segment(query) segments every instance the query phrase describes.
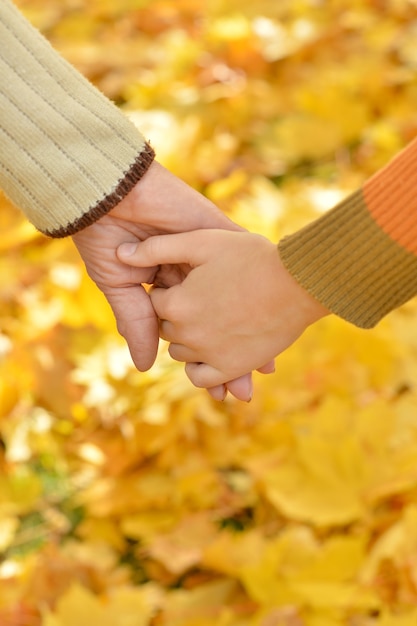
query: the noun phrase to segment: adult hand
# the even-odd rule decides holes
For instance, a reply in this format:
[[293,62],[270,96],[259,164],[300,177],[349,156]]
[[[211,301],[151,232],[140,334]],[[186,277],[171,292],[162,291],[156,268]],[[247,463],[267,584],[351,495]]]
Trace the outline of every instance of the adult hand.
[[181,283],[166,289],[155,288],[151,293],[151,301],[160,320],[160,336],[170,342],[169,352],[174,359],[186,362],[186,373],[197,387],[210,387],[221,384],[261,367],[292,344],[309,325],[329,312],[301,287],[283,265],[275,245],[262,236],[246,232],[233,232],[222,230],[200,230],[195,232],[151,238],[140,244],[125,244],[118,249],[118,257],[132,267],[152,267],[158,264],[188,264],[193,268]]
[[[73,239],[85,263],[89,275],[103,292],[112,307],[120,334],[126,339],[135,366],[142,371],[147,370],[154,362],[158,348],[159,328],[157,317],[143,283],[153,283],[158,269],[159,284],[168,287],[180,282],[189,270],[188,266],[180,264],[162,269],[155,267],[145,268],[128,266],[120,262],[116,254],[117,247],[124,242],[140,242],[152,235],[180,232],[197,229],[219,228],[239,231],[244,230],[226,217],[213,203],[183,182],[155,161],[129,194],[110,212],[92,225],[74,234]],[[222,399],[228,391],[240,399],[249,399],[252,392],[251,376],[248,374],[225,385],[208,390],[214,398]]]

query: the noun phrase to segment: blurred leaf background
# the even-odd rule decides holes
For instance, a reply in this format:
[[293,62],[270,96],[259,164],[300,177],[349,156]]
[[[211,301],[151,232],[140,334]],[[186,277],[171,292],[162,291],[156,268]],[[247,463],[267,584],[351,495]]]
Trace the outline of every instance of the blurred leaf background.
[[[254,400],[247,406],[230,399],[218,404],[189,384],[181,365],[170,361],[162,344],[156,366],[145,374],[135,371],[104,299],[86,275],[70,240],[51,241],[38,234],[5,199],[0,199],[0,624],[7,626],[410,626],[417,622],[417,303],[412,301],[382,321],[374,331],[361,331],[337,319],[323,319],[277,360],[274,376],[256,376]],[[235,220],[275,241],[314,218],[353,190],[417,134],[417,1],[411,0],[17,0],[22,10],[61,52],[127,113],[152,141],[161,162],[214,201]]]

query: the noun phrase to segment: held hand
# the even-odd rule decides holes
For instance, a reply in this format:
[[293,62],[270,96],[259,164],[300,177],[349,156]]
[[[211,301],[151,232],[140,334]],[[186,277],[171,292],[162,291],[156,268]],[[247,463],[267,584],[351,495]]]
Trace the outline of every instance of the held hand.
[[269,362],[294,342],[310,324],[327,314],[327,310],[299,285],[282,264],[276,246],[262,236],[245,232],[235,233],[222,230],[200,230],[195,232],[152,238],[139,245],[122,245],[118,251],[119,259],[133,267],[154,267],[158,264],[187,263],[192,269],[182,282],[168,289],[154,289],[151,294],[152,303],[160,320],[160,336],[170,342],[169,352],[174,359],[186,362],[186,371],[190,379],[196,386],[209,388],[232,380]]
[[[106,296],[114,312],[119,332],[127,341],[134,363],[139,370],[143,371],[151,367],[156,356],[159,336],[158,321],[148,295],[141,283],[153,283],[156,268],[132,268],[120,262],[116,254],[117,247],[125,241],[140,242],[152,235],[178,232],[203,228],[218,228],[236,230],[243,230],[231,221],[211,202],[168,171],[155,161],[144,176],[128,195],[110,212],[95,223],[74,235],[73,239],[84,261],[89,274]],[[158,272],[159,279],[164,286],[174,285],[183,279],[189,269],[179,264]],[[245,400],[251,393],[251,379],[248,375],[239,380],[230,382],[230,392]],[[226,387],[215,388],[209,391],[216,398],[222,398],[226,392]]]
[[[139,284],[152,281],[154,272],[151,268],[144,271],[129,268],[120,263],[116,255],[117,246],[124,241],[141,241],[152,235],[181,232],[198,228],[222,228],[240,230],[242,229],[227,218],[214,204],[172,174],[157,162],[153,162],[148,171],[132,190],[112,211],[92,225],[74,235],[73,239],[86,265],[89,274],[106,296],[114,312],[120,333],[126,338],[136,367],[140,370],[147,370],[155,360],[158,342],[158,323],[147,293]],[[164,282],[168,285],[173,284],[182,278],[181,267],[176,267],[165,273]]]

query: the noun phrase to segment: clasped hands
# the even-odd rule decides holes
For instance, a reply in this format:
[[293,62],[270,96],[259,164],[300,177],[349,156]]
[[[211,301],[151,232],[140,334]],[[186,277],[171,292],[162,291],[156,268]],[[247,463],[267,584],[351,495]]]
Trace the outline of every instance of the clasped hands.
[[[133,190],[109,214],[72,236],[90,276],[103,292],[113,310],[119,332],[126,340],[135,366],[142,371],[149,369],[156,358],[159,336],[170,342],[169,352],[173,359],[186,362],[186,373],[194,385],[207,388],[214,399],[223,400],[228,391],[238,399],[249,401],[252,395],[252,370],[268,373],[274,371],[274,358],[294,341],[309,324],[328,312],[297,283],[282,265],[275,245],[263,237],[245,231],[226,217],[214,204],[165,169],[155,161]],[[145,290],[144,284],[154,285],[150,293]]]

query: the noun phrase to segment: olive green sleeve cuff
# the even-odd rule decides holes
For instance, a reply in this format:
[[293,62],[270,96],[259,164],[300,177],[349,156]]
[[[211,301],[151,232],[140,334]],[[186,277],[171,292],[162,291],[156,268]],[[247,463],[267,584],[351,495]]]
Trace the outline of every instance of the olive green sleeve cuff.
[[381,229],[368,211],[361,189],[347,198],[334,208],[299,231],[282,239],[277,246],[284,264],[295,279],[322,304],[332,312],[359,327],[372,328],[388,313],[413,297],[417,294],[417,257],[399,244]]
[[22,15],[10,0],[0,1],[0,186],[13,203],[21,209],[36,228],[48,235],[58,237],[69,235],[94,222],[121,201],[148,169],[154,157],[153,150],[125,115],[55,51],[46,40]]

